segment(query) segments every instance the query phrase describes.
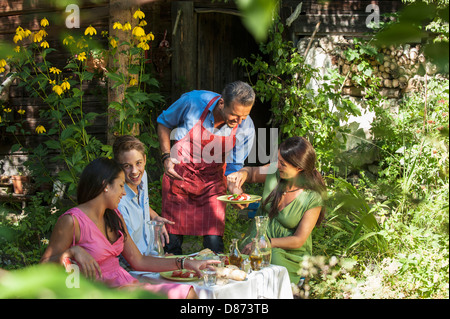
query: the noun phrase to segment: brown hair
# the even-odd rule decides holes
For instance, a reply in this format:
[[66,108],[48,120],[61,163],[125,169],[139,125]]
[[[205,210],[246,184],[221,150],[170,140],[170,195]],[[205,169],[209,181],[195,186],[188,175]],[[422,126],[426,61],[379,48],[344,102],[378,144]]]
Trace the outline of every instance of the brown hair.
[[146,153],[146,149],[144,144],[137,138],[133,136],[129,135],[124,135],[119,137],[115,140],[115,141],[113,145],[113,150],[114,158],[117,159],[124,152],[126,152],[134,149],[135,150],[139,151],[144,157]]
[[[302,169],[297,176],[295,181],[295,185],[304,189],[312,190],[318,192],[324,199],[326,195],[326,185],[321,175],[315,167],[316,157],[315,151],[309,141],[302,137],[291,137],[282,142],[279,148],[281,157],[288,163],[294,167]],[[263,207],[271,202],[269,217],[273,218],[277,216],[279,212],[278,208],[282,197],[283,192],[285,192],[287,184],[286,180],[280,179],[277,185],[264,202]],[[325,206],[322,207],[316,226],[320,225],[325,215]]]

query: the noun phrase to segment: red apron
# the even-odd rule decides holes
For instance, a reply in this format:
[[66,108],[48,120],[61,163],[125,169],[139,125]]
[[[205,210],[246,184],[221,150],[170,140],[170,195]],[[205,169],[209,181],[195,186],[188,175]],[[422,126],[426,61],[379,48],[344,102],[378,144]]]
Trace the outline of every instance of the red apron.
[[162,184],[162,217],[175,222],[175,225],[166,224],[167,231],[172,234],[201,236],[208,235],[223,235],[225,223],[225,212],[226,204],[216,199],[217,196],[226,194],[227,190],[225,173],[226,161],[226,154],[234,148],[236,141],[236,125],[229,136],[216,136],[202,126],[211,105],[221,96],[217,96],[208,103],[199,120],[189,132],[188,134],[174,144],[180,164],[176,164],[174,168],[177,173],[185,179],[183,181],[173,179],[164,174]]

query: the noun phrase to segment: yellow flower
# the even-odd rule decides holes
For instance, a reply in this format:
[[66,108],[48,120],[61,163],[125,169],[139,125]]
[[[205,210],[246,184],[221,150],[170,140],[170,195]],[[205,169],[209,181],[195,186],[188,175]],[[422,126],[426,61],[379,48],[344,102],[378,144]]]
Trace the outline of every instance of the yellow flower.
[[128,21],[127,23],[124,24],[126,25],[123,25],[123,31],[131,30],[131,25]]
[[56,84],[56,81],[54,80],[49,80],[49,84],[53,84],[52,85]]
[[136,19],[141,19],[145,18],[145,14],[139,9],[134,13],[133,18]]
[[63,92],[63,91],[62,87],[58,85],[54,85],[52,89],[54,92],[60,96]]
[[17,42],[22,40],[23,39],[21,35],[20,34],[16,34],[13,38],[14,43],[18,43]]
[[107,37],[108,35],[108,31],[102,31],[101,34],[103,37]]
[[89,44],[87,44],[85,39],[83,38],[82,38],[78,40],[77,44],[77,48],[82,49],[89,46],[87,45]]
[[149,46],[146,42],[140,42],[137,46],[137,47],[142,49],[145,50],[149,50],[150,47]]
[[88,34],[92,36],[92,35],[97,34],[97,32],[95,28],[90,25],[88,28],[87,27],[84,34],[87,35],[88,35]]
[[5,59],[1,59],[0,62],[0,67],[4,67],[8,64],[7,63]]
[[34,33],[33,34],[33,42],[41,42],[43,38],[43,36],[40,32],[36,32]]
[[115,22],[113,25],[113,29],[118,29],[122,30],[123,28],[122,24],[119,22]]
[[63,43],[64,45],[68,45],[75,42],[75,41],[73,37],[74,36],[69,36],[65,38],[64,37]]
[[42,41],[44,42],[41,42],[40,46],[44,48],[49,48],[49,45],[47,41]]
[[20,46],[16,46],[14,49],[15,52],[19,53],[20,51]]
[[9,113],[12,111],[11,108],[6,108],[5,107],[4,112]]
[[55,67],[50,67],[49,71],[54,74],[60,74],[61,72],[62,71]]
[[24,30],[21,26],[20,27],[19,25],[16,29],[16,34],[20,34],[25,31]]
[[146,36],[146,40],[149,41],[153,41],[154,40],[154,36],[151,32]]
[[113,48],[116,48],[117,46],[117,41],[113,38],[111,38],[110,43]]
[[0,68],[0,73],[3,73],[5,70],[5,68],[1,67]]
[[133,29],[132,34],[137,37],[142,37],[146,35],[144,29],[138,26]]
[[142,27],[146,26],[147,24],[148,23],[144,20],[140,21],[140,23],[138,25]]
[[43,37],[45,37],[49,34],[44,30],[39,30],[38,33]]
[[40,23],[41,26],[44,27],[45,27],[49,25],[49,21],[45,18],[43,18]]
[[61,88],[65,91],[66,91],[70,89],[70,83],[66,80],[61,84]]
[[35,128],[36,133],[41,134],[46,132],[46,130],[44,126],[40,125],[36,127],[36,130]]
[[21,115],[23,115],[25,112],[25,110],[21,109],[20,108],[17,112]]
[[79,61],[83,61],[87,59],[86,54],[87,53],[84,52],[80,53],[77,57],[77,58]]
[[135,78],[131,78],[129,84],[131,86],[133,86],[137,84],[137,80]]

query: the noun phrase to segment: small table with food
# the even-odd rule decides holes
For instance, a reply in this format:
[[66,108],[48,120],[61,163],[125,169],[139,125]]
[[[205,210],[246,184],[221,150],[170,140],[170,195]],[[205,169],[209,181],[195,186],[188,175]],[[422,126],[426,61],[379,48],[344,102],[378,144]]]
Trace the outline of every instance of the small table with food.
[[[224,264],[216,268],[216,277],[215,282],[208,282],[208,274],[205,270],[205,278],[198,278],[194,271],[184,270],[179,270],[159,273],[149,272],[132,271],[129,273],[142,282],[146,282],[157,284],[171,282],[175,282],[192,285],[200,299],[292,299],[293,295],[287,270],[284,266],[270,265],[259,270],[244,271],[233,265],[227,265],[227,256],[219,255]],[[206,249],[198,253],[190,255],[188,257],[210,259],[210,251]],[[167,258],[173,258],[173,256],[168,256]]]

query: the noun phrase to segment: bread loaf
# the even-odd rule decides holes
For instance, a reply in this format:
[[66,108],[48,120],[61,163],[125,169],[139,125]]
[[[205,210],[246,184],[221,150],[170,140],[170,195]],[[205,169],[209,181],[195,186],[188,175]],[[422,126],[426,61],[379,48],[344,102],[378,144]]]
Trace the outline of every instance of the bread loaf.
[[230,279],[238,281],[242,281],[246,279],[247,274],[243,271],[233,265],[228,265],[230,266],[222,267],[217,267],[217,277],[222,278]]

